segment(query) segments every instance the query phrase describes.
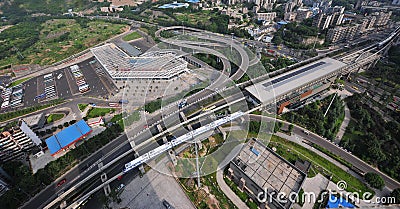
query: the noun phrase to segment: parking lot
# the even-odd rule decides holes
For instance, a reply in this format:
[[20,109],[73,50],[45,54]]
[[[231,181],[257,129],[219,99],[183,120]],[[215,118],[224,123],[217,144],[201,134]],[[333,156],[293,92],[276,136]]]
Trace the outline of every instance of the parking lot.
[[76,65],[71,69],[72,66],[54,71],[50,73],[32,78],[22,84],[15,87],[6,89],[1,92],[1,101],[2,107],[1,112],[12,110],[11,108],[16,108],[27,107],[35,105],[59,98],[64,99],[70,99],[80,95],[101,98],[105,99],[116,93],[118,89],[111,79],[106,73],[99,63],[92,58]]
[[25,92],[25,87],[23,84],[19,84],[19,85],[2,90],[1,95],[1,110],[4,111],[8,109],[14,109],[18,108],[23,105],[23,103]]
[[111,79],[106,73],[102,66],[94,59],[90,59],[84,62],[83,62],[78,65],[82,72],[84,77],[88,79],[86,81],[89,86],[90,90],[90,94],[91,96],[100,97],[98,96],[103,97],[109,94],[110,93],[115,94],[117,89],[117,88]]

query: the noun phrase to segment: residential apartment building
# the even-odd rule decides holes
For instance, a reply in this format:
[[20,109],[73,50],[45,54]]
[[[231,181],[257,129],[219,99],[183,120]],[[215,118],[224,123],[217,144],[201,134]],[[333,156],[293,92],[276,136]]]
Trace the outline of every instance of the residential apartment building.
[[27,154],[29,154],[29,152],[35,145],[38,146],[42,143],[40,140],[25,123],[26,122],[21,121],[19,125],[11,128],[11,129],[3,131],[0,135],[0,162],[5,162],[19,158],[23,157]]
[[391,14],[392,16],[392,11],[385,12],[381,11],[379,12],[375,12],[371,15],[375,17],[376,17],[375,25],[376,27],[383,26],[387,25],[389,20],[390,20]]
[[256,16],[257,20],[262,21],[267,21],[272,22],[276,17],[276,12],[270,12],[268,13],[256,13]]
[[296,19],[297,13],[293,12],[287,12],[289,13],[285,13],[284,16],[284,20],[287,21],[295,21]]
[[332,43],[336,43],[342,41],[355,39],[354,38],[357,36],[361,33],[362,25],[360,24],[354,24],[356,25],[348,26],[338,26],[334,28],[329,29],[327,35],[327,41],[331,42]]
[[309,8],[300,8],[295,12],[297,13],[296,18],[297,21],[302,22],[303,20],[311,17],[313,13]]
[[344,7],[336,6],[334,7],[330,7],[325,10],[325,11],[318,14],[313,21],[313,26],[317,27],[323,30],[324,29],[334,26],[342,24],[344,15]]

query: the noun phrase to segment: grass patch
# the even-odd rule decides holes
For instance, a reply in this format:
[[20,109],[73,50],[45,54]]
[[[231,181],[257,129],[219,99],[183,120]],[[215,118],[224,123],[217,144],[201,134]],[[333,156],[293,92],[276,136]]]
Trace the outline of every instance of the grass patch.
[[143,37],[136,31],[133,32],[127,35],[122,38],[124,41],[129,41],[137,39]]
[[49,124],[58,120],[62,119],[64,116],[64,114],[61,114],[57,113],[55,114],[51,114],[48,116],[46,122],[47,120],[47,124]]
[[93,108],[90,110],[89,111],[87,115],[87,118],[93,118],[101,116],[104,116],[109,113],[113,113],[115,110],[112,108]]
[[48,103],[44,105],[33,106],[31,107],[26,108],[11,112],[0,114],[0,122],[2,122],[8,120],[25,115],[30,113],[44,109],[52,106],[60,104],[64,102],[64,100],[60,99],[55,99],[57,100],[53,100]]
[[78,107],[81,112],[83,112],[88,105],[89,104],[78,104]]
[[11,87],[17,86],[18,85],[30,79],[31,79],[31,77],[27,77],[27,78],[20,79],[12,82],[10,86]]
[[316,144],[312,144],[312,148],[313,147],[329,156],[342,164],[350,168],[352,167],[352,164],[346,161],[342,158],[340,156],[336,155],[324,148]]
[[[33,23],[29,22],[17,27],[12,27],[2,32],[6,32],[3,38],[7,44],[6,49],[11,49],[14,44],[18,47],[22,56],[17,53],[12,53],[6,52],[9,56],[0,56],[0,66],[11,64],[32,64],[47,65],[55,63],[95,45],[113,36],[123,32],[124,24],[119,24],[97,20],[90,20],[86,18],[76,18],[74,19],[51,19],[46,21],[42,20]],[[23,34],[18,31],[24,30]],[[24,42],[24,44],[19,43]]]
[[374,195],[374,191],[369,188],[363,183],[355,177],[350,175],[346,172],[326,159],[311,151],[295,143],[279,137],[274,135],[271,139],[271,144],[270,142],[269,147],[273,146],[277,148],[277,153],[286,159],[291,162],[296,159],[306,160],[312,162],[315,166],[315,168],[319,169],[322,174],[326,176],[332,176],[331,180],[335,183],[341,180],[345,180],[348,186],[346,191],[353,192],[359,192],[361,197],[363,193],[368,192]]

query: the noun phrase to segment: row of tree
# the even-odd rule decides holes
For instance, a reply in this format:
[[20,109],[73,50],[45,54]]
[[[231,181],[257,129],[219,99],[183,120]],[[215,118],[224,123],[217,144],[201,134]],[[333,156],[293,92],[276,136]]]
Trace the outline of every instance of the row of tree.
[[[300,109],[283,114],[282,117],[286,120],[292,123],[298,124],[302,126],[307,128],[307,129],[325,137],[330,140],[333,140],[336,136],[337,133],[344,118],[344,105],[342,100],[337,95],[333,100],[334,95],[330,95],[322,100],[319,100],[307,105]],[[324,116],[332,99],[333,101],[325,117]]]
[[123,130],[118,124],[113,124],[104,131],[86,141],[74,149],[73,149],[58,159],[47,164],[44,168],[40,169],[33,175],[28,167],[20,162],[14,161],[7,162],[2,165],[3,169],[12,177],[13,181],[10,190],[0,197],[0,208],[6,208],[10,209],[17,208],[40,191],[75,165],[120,135]]
[[384,120],[381,115],[367,105],[363,103],[363,95],[355,95],[346,99],[349,108],[351,112],[352,119],[341,142],[341,145],[350,150],[356,155],[365,161],[379,167],[383,171],[395,179],[400,180],[400,138],[398,137],[400,134],[400,126],[397,122]]

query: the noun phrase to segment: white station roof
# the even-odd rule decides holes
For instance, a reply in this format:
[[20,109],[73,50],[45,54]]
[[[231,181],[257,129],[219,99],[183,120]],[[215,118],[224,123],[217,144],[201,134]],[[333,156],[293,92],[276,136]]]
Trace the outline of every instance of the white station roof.
[[246,88],[247,91],[257,98],[260,102],[265,103],[270,103],[275,101],[275,98],[279,97],[295,90],[307,84],[320,79],[338,70],[347,64],[331,58],[324,58],[304,66],[275,77],[255,84]]

